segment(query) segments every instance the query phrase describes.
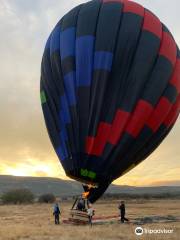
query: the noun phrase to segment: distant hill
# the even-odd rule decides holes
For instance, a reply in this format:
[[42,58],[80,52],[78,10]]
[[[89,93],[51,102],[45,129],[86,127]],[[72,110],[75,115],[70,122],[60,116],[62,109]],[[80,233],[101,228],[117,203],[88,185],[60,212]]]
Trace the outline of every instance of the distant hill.
[[[12,189],[22,188],[26,188],[32,191],[36,196],[46,193],[52,193],[56,195],[57,196],[70,196],[77,195],[81,193],[82,193],[82,187],[80,183],[73,181],[69,181],[56,178],[38,177],[23,177],[7,176],[1,175],[0,178],[0,195],[4,192],[5,192]],[[107,189],[106,194],[114,194],[137,195],[154,195],[163,194],[176,195],[180,196],[180,186],[165,186],[157,187],[159,186],[151,187],[140,187],[122,186],[112,185]]]

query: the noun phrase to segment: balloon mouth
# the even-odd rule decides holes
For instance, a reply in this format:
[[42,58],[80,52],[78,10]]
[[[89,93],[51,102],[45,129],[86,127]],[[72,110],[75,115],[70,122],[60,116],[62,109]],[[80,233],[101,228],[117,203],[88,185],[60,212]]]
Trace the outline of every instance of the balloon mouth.
[[84,189],[84,191],[82,195],[81,195],[83,199],[83,195],[85,200],[86,199],[91,203],[93,203],[99,199],[104,193],[108,187],[111,183],[111,180],[107,179],[103,176],[101,175],[97,175],[96,179],[88,179],[77,174],[76,176],[76,172],[66,172],[66,175],[72,179],[81,182]]
[[94,189],[98,188],[99,187],[89,184],[85,184],[83,183],[84,192],[82,194],[82,198],[87,199],[89,198],[91,193],[93,190]]

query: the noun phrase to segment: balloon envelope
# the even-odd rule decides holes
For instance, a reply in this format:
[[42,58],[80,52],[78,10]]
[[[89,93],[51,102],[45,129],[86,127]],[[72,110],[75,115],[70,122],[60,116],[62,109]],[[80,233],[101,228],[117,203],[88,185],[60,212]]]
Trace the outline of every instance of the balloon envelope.
[[171,34],[155,15],[140,5],[131,1],[109,0],[100,1],[95,0],[80,5],[73,9],[60,20],[50,35],[45,48],[42,63],[41,86],[41,101],[45,120],[50,139],[66,173],[70,177],[79,181],[94,184],[98,187],[90,191],[89,199],[92,203],[100,197],[112,181],[121,176],[141,162],[152,153],[167,135],[173,126],[180,111],[180,52]]

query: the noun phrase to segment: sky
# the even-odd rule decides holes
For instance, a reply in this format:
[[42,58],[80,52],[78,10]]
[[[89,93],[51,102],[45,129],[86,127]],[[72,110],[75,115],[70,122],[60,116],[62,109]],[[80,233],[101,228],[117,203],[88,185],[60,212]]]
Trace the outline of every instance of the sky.
[[[67,179],[50,143],[45,126],[39,99],[40,65],[45,43],[51,31],[60,18],[73,7],[79,4],[88,1],[78,0],[33,0],[29,1],[19,0],[0,0],[0,95],[0,174],[5,175],[28,176],[40,176],[57,177]],[[168,137],[154,153],[142,163],[123,177],[115,181],[116,184],[140,186],[147,185],[180,185],[180,117],[173,130]],[[177,43],[180,47],[180,23],[179,18],[180,0],[138,0],[138,2],[155,13],[168,27],[171,31]]]

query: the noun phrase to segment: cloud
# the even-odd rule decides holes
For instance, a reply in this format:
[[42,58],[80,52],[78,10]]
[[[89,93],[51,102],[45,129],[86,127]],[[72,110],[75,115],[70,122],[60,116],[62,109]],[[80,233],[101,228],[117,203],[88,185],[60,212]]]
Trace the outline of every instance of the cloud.
[[179,181],[173,180],[175,181],[159,181],[150,183],[149,185],[154,186],[180,186],[180,181]]

